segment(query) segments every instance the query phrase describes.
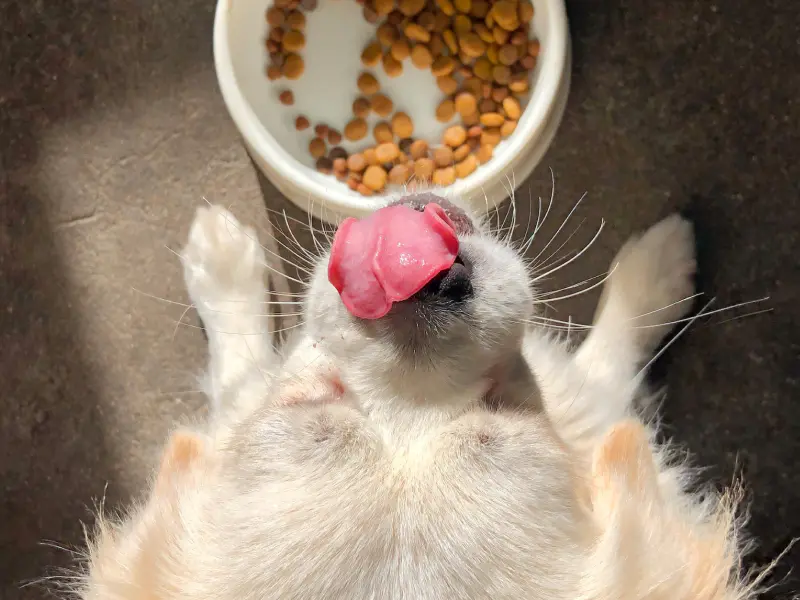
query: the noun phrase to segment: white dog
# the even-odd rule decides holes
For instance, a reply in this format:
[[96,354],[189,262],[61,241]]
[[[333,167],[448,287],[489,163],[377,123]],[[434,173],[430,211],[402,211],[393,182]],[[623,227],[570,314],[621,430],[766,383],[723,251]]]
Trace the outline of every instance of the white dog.
[[199,209],[183,254],[187,287],[209,334],[211,419],[204,431],[180,430],[171,435],[149,496],[119,522],[102,521],[91,543],[88,571],[80,594],[85,600],[502,599],[549,600],[731,600],[755,597],[754,584],[741,573],[734,492],[697,496],[687,491],[688,472],[655,443],[652,428],[637,411],[643,398],[643,369],[674,323],[687,315],[693,290],[694,245],[691,224],[674,215],[628,243],[615,259],[590,333],[575,351],[533,323],[538,294],[520,254],[473,213],[426,192],[398,201],[419,211],[429,203],[439,203],[455,228],[459,250],[450,282],[439,278],[377,319],[359,319],[349,313],[328,277],[328,253],[318,258],[303,307],[304,323],[279,357],[266,334],[264,256],[255,234],[220,207]]

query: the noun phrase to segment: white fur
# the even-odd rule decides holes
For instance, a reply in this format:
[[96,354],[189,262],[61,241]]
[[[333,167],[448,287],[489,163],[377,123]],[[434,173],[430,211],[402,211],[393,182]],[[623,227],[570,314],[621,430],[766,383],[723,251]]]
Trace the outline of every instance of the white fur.
[[[263,254],[255,236],[221,207],[200,208],[183,254],[187,287],[209,334],[211,398],[215,410],[205,432],[177,432],[170,441],[151,494],[120,523],[102,522],[91,546],[89,571],[81,595],[87,600],[244,600],[342,598],[609,600],[740,599],[753,595],[740,576],[733,496],[694,496],[686,491],[687,475],[654,441],[654,433],[638,415],[636,404],[645,394],[641,371],[673,323],[688,313],[690,302],[674,303],[693,294],[694,250],[690,224],[673,216],[628,243],[615,259],[592,330],[576,351],[529,323],[536,295],[521,258],[484,225],[459,240],[472,261],[475,295],[463,315],[412,313],[367,324],[349,316],[325,276],[326,256],[321,257],[310,282],[303,326],[280,360],[269,342],[264,314]],[[420,337],[408,338],[404,327],[419,327]]]

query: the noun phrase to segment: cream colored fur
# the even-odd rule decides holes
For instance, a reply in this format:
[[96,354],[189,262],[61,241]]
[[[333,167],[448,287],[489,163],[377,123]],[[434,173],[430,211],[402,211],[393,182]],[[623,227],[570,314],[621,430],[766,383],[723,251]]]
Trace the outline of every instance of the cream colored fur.
[[[391,317],[372,324],[350,318],[325,276],[326,257],[322,255],[309,285],[304,325],[281,359],[269,343],[262,304],[264,257],[255,235],[219,206],[199,209],[183,254],[187,287],[209,334],[209,391],[213,412],[205,430],[175,432],[167,444],[162,463],[147,498],[119,522],[102,521],[92,541],[88,574],[79,595],[86,600],[503,599],[562,600],[735,600],[754,596],[740,572],[734,493],[694,495],[687,491],[688,472],[654,441],[654,431],[637,413],[637,403],[645,396],[642,369],[675,320],[685,317],[689,302],[675,303],[693,293],[694,252],[691,225],[674,215],[627,244],[615,260],[592,331],[576,350],[530,324],[537,295],[520,256],[476,218],[476,233],[461,237],[461,248],[473,260],[475,296],[466,315],[415,322]],[[436,332],[415,340],[413,353],[402,349],[406,326]]]

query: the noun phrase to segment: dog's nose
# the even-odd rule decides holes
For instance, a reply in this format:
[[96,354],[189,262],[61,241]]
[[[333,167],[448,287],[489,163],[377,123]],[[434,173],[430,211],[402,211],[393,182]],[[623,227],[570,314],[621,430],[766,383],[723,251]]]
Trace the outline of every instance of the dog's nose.
[[440,273],[411,298],[422,300],[440,299],[452,302],[464,302],[473,296],[472,275],[472,264],[461,255],[459,255],[453,265],[448,269]]
[[438,204],[444,211],[453,224],[457,234],[471,234],[474,230],[474,226],[470,218],[466,212],[448,200],[433,193],[429,192],[422,192],[405,196],[392,203],[392,205],[405,205],[418,211],[423,211],[426,205],[433,203]]

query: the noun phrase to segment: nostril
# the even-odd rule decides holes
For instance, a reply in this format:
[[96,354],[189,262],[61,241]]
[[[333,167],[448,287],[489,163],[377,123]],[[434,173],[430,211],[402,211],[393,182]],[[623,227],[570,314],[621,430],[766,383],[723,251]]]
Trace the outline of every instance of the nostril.
[[473,296],[472,275],[472,265],[460,255],[451,267],[438,275],[414,296],[420,300],[438,298],[455,302],[463,302]]

